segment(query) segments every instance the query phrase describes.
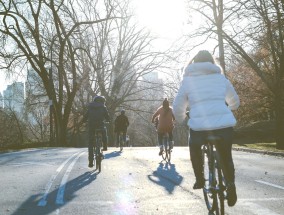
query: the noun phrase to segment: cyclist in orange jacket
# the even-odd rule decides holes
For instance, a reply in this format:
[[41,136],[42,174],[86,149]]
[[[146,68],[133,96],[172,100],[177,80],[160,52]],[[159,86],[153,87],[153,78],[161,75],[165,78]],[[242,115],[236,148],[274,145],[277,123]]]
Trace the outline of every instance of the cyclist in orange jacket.
[[[169,102],[167,99],[168,98],[165,98],[162,105],[157,110],[153,115],[152,118],[152,123],[156,123],[158,122],[157,129],[158,137],[158,141],[160,149],[159,155],[162,155],[163,149],[163,135],[166,133],[170,134],[169,135],[170,147],[172,150],[174,142],[173,141],[173,136],[172,132],[174,127],[175,116],[174,118],[172,107],[170,107]],[[158,117],[158,121],[157,120]]]

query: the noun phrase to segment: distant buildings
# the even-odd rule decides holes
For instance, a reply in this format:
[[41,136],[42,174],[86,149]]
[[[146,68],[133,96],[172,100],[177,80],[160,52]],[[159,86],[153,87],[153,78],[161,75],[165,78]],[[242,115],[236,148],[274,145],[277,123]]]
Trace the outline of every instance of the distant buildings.
[[0,107],[5,109],[7,110],[11,110],[16,112],[20,115],[23,115],[25,107],[27,109],[26,105],[36,104],[40,104],[42,106],[46,106],[42,104],[48,104],[48,98],[45,91],[41,80],[37,73],[33,70],[28,70],[27,74],[27,78],[25,83],[21,82],[14,82],[6,87],[6,88],[3,92],[3,96],[0,92]]
[[160,78],[159,77],[158,72],[151,72],[144,75],[143,76],[142,88],[148,89],[144,91],[144,95],[147,98],[157,100],[163,100],[164,98],[164,91],[163,80]]
[[24,105],[24,100],[25,102],[24,95],[24,83],[20,82],[15,82],[7,86],[6,90],[3,91],[2,102],[3,100],[3,105],[4,109],[7,109],[12,110],[18,113],[18,114],[22,114],[23,113]]

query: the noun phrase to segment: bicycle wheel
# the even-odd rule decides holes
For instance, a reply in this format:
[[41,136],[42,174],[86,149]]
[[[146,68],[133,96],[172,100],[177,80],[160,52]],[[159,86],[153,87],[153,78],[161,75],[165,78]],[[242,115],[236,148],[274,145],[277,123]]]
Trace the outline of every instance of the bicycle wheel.
[[101,136],[97,136],[96,140],[95,159],[96,165],[95,163],[96,168],[100,173],[101,171],[101,159],[102,161],[101,150],[102,140]]
[[163,160],[165,160],[166,162],[167,156],[165,150],[162,152],[162,156]]
[[163,147],[164,149],[162,155],[163,160],[167,161],[168,157],[167,146],[167,138],[165,134],[163,137]]
[[[216,182],[215,166],[214,157],[212,148],[209,148],[212,146],[206,145],[208,146],[203,146],[202,150],[203,166],[203,171],[205,182],[203,190],[204,198],[208,209],[211,213],[215,211],[216,208],[218,208],[217,195],[216,189],[215,189],[217,181]],[[218,213],[214,214],[218,215]]]
[[169,144],[167,144],[166,151],[166,158],[169,163],[171,159],[171,150],[169,146]]
[[219,158],[218,159],[216,154],[217,161],[216,164],[216,168],[218,183],[218,193],[219,207],[218,209],[220,214],[223,215],[225,214],[225,207],[224,203],[225,199],[225,193],[224,193],[226,189],[225,183],[225,179],[223,173],[221,169]]

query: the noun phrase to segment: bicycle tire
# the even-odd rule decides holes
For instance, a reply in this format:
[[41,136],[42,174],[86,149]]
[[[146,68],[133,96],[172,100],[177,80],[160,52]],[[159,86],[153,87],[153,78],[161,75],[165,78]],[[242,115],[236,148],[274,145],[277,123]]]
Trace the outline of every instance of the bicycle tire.
[[164,152],[163,150],[162,155],[163,160],[167,161],[166,160],[166,155],[167,157],[165,150]]
[[[202,159],[204,171],[203,171],[205,182],[203,190],[204,197],[205,201],[208,211],[212,213],[212,212],[216,211],[216,208],[218,208],[218,204],[217,193],[215,189],[214,189],[217,182],[216,183],[216,178],[214,160],[214,155],[210,154],[213,152],[211,148],[203,146],[204,147],[202,151]],[[218,215],[220,214],[216,214],[214,215]]]
[[168,145],[167,152],[167,159],[169,163],[171,159],[171,150]]
[[97,170],[100,172],[101,172],[101,163],[102,157],[101,153],[102,139],[100,135],[96,137],[96,144],[95,155],[95,159],[96,165],[95,163],[96,169]]
[[225,214],[225,205],[224,200],[225,202],[225,197],[224,193],[225,189],[226,189],[224,176],[220,166],[220,162],[218,157],[217,160],[217,162],[216,166],[218,177],[217,175],[218,181],[218,186],[219,190],[218,191],[219,207],[218,209],[220,214],[223,215]]

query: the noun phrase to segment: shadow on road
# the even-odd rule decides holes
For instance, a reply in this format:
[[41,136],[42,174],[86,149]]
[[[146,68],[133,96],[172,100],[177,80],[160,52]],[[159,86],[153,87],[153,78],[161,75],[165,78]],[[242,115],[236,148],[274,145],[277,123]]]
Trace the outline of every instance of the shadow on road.
[[47,205],[45,206],[39,206],[37,205],[40,200],[42,196],[42,194],[38,194],[30,196],[12,215],[45,215],[50,214],[55,211],[56,211],[65,205],[69,203],[72,199],[76,198],[76,192],[86,186],[87,186],[95,180],[98,174],[99,173],[94,170],[90,171],[89,171],[66,183],[66,187],[64,196],[64,200],[65,200],[64,204],[56,204],[55,200],[57,196],[59,189],[60,188],[58,188],[52,192],[49,193],[47,199]]
[[165,163],[165,164],[161,162],[155,171],[150,175],[148,175],[148,179],[152,182],[164,187],[168,192],[170,194],[172,194],[176,186],[179,186],[183,180],[183,177],[176,171],[175,164]]
[[105,154],[104,155],[104,159],[108,159],[116,157],[121,156],[121,153],[123,152],[119,151],[113,151],[113,152]]

